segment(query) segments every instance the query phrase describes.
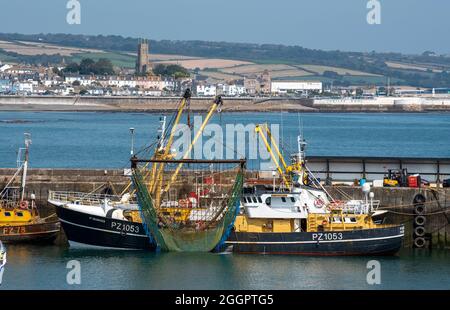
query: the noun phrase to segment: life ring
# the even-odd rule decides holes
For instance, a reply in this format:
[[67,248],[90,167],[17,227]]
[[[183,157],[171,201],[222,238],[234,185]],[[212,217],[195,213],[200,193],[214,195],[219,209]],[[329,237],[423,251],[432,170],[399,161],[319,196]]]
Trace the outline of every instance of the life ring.
[[318,208],[322,208],[324,205],[325,204],[323,200],[319,198],[318,198],[314,201],[314,205]]
[[425,245],[425,239],[423,237],[419,237],[419,238],[414,239],[414,246],[417,248],[423,248]]
[[417,204],[415,207],[414,212],[415,210],[415,214],[419,215],[423,215],[425,212],[425,206],[422,204]]
[[421,216],[416,216],[414,219],[414,224],[418,226],[424,226],[426,222],[426,218],[425,217],[420,215]]
[[21,201],[19,206],[21,210],[22,209],[28,209],[28,202],[26,201]]
[[414,234],[418,237],[422,237],[424,236],[426,232],[424,227],[423,226],[419,226],[414,229]]

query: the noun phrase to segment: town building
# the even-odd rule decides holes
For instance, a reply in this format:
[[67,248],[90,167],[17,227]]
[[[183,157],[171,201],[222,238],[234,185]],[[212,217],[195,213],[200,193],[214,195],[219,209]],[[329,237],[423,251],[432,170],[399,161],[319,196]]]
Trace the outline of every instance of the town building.
[[241,96],[246,94],[246,90],[244,86],[243,85],[231,84],[218,84],[216,88],[216,94],[219,95],[223,95],[229,97]]
[[217,92],[217,88],[215,85],[211,85],[207,84],[208,85],[202,84],[196,86],[196,90],[197,96],[216,96]]
[[263,72],[258,79],[260,83],[260,92],[264,94],[270,94],[271,92],[271,78],[270,74],[268,70],[264,70]]
[[274,94],[298,93],[308,94],[309,92],[314,91],[321,93],[323,88],[322,82],[318,81],[271,81],[271,93]]
[[6,93],[10,92],[12,88],[12,84],[11,80],[7,79],[0,79],[0,93]]
[[258,94],[260,90],[260,84],[257,78],[255,77],[245,77],[244,80],[244,87],[246,91],[247,94],[252,96]]
[[246,89],[246,93],[249,95],[256,95],[260,94],[265,95],[269,95],[271,92],[271,78],[270,73],[268,70],[264,70],[260,75],[255,75],[249,76],[244,78],[244,88]]

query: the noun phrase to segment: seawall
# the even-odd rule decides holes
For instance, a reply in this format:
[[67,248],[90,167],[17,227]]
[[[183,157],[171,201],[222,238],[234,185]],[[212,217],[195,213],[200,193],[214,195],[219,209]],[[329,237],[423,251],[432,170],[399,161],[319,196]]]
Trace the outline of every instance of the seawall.
[[[399,97],[382,97],[374,99],[321,99],[317,100],[301,98],[267,97],[224,97],[224,103],[222,110],[226,112],[269,112],[273,111],[302,112],[431,112],[450,112],[450,98],[446,97],[441,98]],[[147,97],[125,96],[0,96],[0,111],[133,111],[159,112],[176,110],[180,101],[180,97]],[[213,99],[203,97],[192,97],[190,107],[194,111],[207,111]]]
[[[12,110],[33,111],[141,111],[150,112],[177,111],[180,100],[180,97],[155,97],[95,96],[79,96],[75,97],[69,96],[0,96],[0,111]],[[247,112],[256,111],[265,112],[285,110],[286,111],[314,111],[312,100],[306,99],[262,98],[234,98],[224,98],[224,104],[221,110],[231,112]],[[190,99],[190,109],[194,111],[207,111],[212,103],[212,98],[194,97]]]

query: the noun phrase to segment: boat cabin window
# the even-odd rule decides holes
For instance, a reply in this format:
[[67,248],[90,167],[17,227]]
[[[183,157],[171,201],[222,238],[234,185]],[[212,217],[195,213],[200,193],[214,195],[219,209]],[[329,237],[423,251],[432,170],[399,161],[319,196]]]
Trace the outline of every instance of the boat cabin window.
[[248,197],[245,198],[247,203],[251,203],[251,199]]
[[271,204],[271,197],[267,197],[265,201],[266,205],[270,206]]
[[290,197],[291,201],[291,202],[295,203],[296,199],[295,201],[295,197]]
[[19,217],[23,217],[23,213],[22,212],[18,212],[15,214]]
[[11,216],[11,213],[9,212],[5,212],[5,216]]
[[252,197],[253,203],[257,203],[257,198],[256,197]]
[[286,198],[285,197],[281,197],[282,202],[285,203],[286,202]]
[[262,203],[262,199],[259,195],[257,198],[259,203]]
[[357,221],[355,217],[345,217],[345,222],[348,223],[356,223]]

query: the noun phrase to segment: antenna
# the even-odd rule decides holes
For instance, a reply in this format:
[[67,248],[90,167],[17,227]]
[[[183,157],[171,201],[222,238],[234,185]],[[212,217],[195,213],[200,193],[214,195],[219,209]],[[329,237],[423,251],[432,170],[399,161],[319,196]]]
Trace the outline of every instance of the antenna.
[[134,134],[135,128],[132,127],[128,130],[130,130],[131,138],[131,150],[130,152],[132,157],[134,154]]
[[[20,200],[23,201],[25,197],[26,180],[28,167],[29,153],[29,148],[32,142],[30,133],[24,133],[25,139],[25,157],[23,163],[23,171],[21,183],[21,196]],[[19,156],[20,154],[20,149],[19,151]]]

